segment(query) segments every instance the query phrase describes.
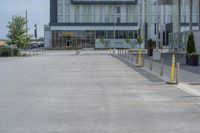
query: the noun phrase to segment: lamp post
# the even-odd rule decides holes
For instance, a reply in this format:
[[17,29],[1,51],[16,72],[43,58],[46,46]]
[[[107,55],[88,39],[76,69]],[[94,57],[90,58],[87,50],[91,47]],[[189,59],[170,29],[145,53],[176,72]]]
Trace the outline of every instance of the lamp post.
[[198,2],[198,12],[199,22],[198,27],[199,25],[198,30],[200,30],[200,0]]
[[192,24],[193,24],[192,19],[192,14],[193,16],[192,12],[193,14],[192,10],[193,4],[193,0],[190,0],[189,4],[190,6],[190,10],[189,23],[189,29],[191,33],[193,29]]
[[115,48],[116,40],[116,19],[115,14],[116,16],[116,9],[114,4],[113,7],[113,17],[114,31],[114,46]]
[[34,32],[36,41],[37,47],[37,56],[38,54],[38,44],[37,31],[37,24],[34,25],[35,29]]
[[159,23],[160,17],[159,16],[159,12],[158,8],[159,8],[158,4],[158,0],[156,2],[156,49],[154,49],[153,54],[153,60],[161,60],[161,52],[159,50],[159,32],[158,34],[159,30]]

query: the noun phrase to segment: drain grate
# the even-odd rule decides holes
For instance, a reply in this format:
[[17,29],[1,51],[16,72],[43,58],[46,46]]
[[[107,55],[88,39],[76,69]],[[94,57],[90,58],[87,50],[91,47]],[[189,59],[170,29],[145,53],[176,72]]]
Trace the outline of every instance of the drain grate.
[[190,85],[195,86],[200,86],[200,82],[196,82],[198,83],[189,83]]

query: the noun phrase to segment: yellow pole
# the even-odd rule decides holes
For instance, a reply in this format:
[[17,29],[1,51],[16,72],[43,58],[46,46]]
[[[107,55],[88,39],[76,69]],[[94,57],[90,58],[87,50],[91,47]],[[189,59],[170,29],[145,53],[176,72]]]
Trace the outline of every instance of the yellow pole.
[[172,57],[171,68],[170,79],[170,83],[176,83],[174,82],[174,78],[175,64],[175,57],[174,53]]

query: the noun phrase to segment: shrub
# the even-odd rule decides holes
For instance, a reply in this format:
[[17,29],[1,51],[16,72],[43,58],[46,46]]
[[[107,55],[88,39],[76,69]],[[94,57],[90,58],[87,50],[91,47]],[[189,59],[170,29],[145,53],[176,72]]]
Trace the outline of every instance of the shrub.
[[151,39],[149,39],[148,42],[148,49],[154,49],[155,45],[155,42]]
[[0,56],[6,57],[9,56],[13,56],[13,52],[12,48],[11,48],[7,46],[0,46]]
[[13,56],[20,56],[20,53],[18,49],[16,48],[12,48],[8,46],[4,45],[2,46],[0,46],[0,56],[4,57]]
[[197,52],[196,51],[195,45],[194,36],[192,32],[188,37],[187,48],[187,53],[190,54]]
[[19,56],[20,54],[19,50],[15,48],[13,50],[13,55],[15,56]]
[[141,38],[140,35],[137,39],[137,42],[139,46],[139,49],[141,49],[141,45],[143,42],[142,36]]

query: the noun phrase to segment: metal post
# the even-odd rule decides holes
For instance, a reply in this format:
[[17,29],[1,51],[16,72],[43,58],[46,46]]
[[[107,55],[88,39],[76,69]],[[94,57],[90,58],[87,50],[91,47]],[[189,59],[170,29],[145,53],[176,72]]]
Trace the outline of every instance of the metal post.
[[132,62],[134,61],[133,56],[133,52],[131,52]]
[[125,60],[127,57],[126,48],[125,51]]
[[191,33],[193,29],[193,24],[192,26],[193,23],[192,18],[193,18],[192,14],[193,15],[192,9],[193,5],[193,0],[190,0],[190,9],[189,22],[189,28]]
[[142,67],[144,67],[144,56],[142,56]]
[[177,63],[176,66],[176,84],[180,83],[179,82],[180,76],[180,63]]
[[34,25],[35,29],[35,36],[37,47],[37,56],[38,54],[38,44],[37,31],[37,24]]
[[128,50],[128,61],[130,59],[130,55]]
[[163,76],[164,72],[164,62],[162,58],[161,60],[161,67],[160,72],[160,76]]
[[156,2],[156,50],[160,49],[159,48],[159,40],[158,42],[159,38],[159,32],[158,34],[159,30],[159,12],[158,8],[159,8],[158,4],[158,0]]
[[114,9],[113,13],[114,15],[113,16],[114,30],[114,46],[115,48],[116,40],[116,16],[115,16],[117,12],[115,11],[117,10],[114,4],[113,7],[113,11]]
[[151,59],[150,62],[150,71],[152,71],[153,65],[153,59]]
[[200,29],[200,0],[199,0],[198,4],[198,8],[199,12],[198,10],[199,15],[198,13],[199,21],[199,31]]

